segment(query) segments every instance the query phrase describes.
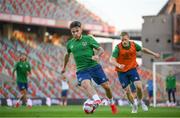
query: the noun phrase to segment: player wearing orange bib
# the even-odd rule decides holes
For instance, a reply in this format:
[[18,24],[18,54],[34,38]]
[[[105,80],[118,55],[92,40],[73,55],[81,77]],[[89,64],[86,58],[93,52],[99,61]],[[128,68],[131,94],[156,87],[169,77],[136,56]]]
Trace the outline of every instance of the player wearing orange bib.
[[120,83],[121,83],[122,87],[125,91],[128,99],[132,105],[132,113],[137,113],[138,108],[134,101],[134,98],[130,89],[130,84],[133,83],[134,83],[135,87],[136,87],[137,95],[139,102],[140,103],[141,103],[142,108],[144,111],[148,111],[148,108],[142,100],[143,96],[142,91],[142,83],[141,83],[139,75],[136,69],[138,66],[137,62],[136,61],[136,53],[137,51],[141,51],[154,56],[157,58],[161,57],[160,56],[159,54],[152,51],[146,48],[144,48],[135,43],[136,42],[131,41],[127,32],[122,32],[121,34],[122,38],[122,42],[117,45],[110,59],[110,63],[117,67],[116,68],[115,70],[117,71]]

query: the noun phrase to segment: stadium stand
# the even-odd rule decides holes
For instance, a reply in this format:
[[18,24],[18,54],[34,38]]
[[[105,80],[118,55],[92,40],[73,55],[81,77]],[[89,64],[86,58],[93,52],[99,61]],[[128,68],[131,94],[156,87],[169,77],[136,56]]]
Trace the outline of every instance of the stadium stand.
[[95,15],[84,7],[83,5],[74,0],[52,0],[54,1],[48,0],[7,0],[1,0],[1,7],[0,12],[10,14],[14,14],[18,15],[29,16],[45,18],[56,19],[60,20],[69,21],[78,20],[84,22],[82,23],[95,24],[102,25],[106,25],[106,23],[102,21],[99,17]]
[[[1,88],[2,97],[5,98],[9,97],[14,98],[19,94],[16,88],[15,80],[12,80],[12,69],[15,62],[16,60],[17,62],[18,57],[17,57],[19,52],[24,52],[28,53],[29,59],[32,66],[32,73],[29,79],[29,89],[30,97],[34,98],[43,97],[60,98],[60,96],[61,86],[60,88],[61,83],[60,76],[61,78],[60,72],[62,65],[63,56],[65,52],[65,47],[62,46],[60,47],[55,46],[51,44],[43,43],[37,44],[36,48],[31,47],[27,44],[23,42],[16,40],[11,41],[6,38],[2,38],[0,43],[1,49],[0,51],[2,55],[0,56],[1,60],[1,66],[2,66],[0,75],[4,75],[6,76],[3,80],[3,88]],[[125,96],[124,95],[121,90],[121,87],[118,81],[117,76],[117,75],[114,70],[113,66],[110,65],[108,60],[110,55],[106,52],[103,56],[103,60],[101,62],[108,77],[110,81],[110,84],[113,90],[114,97],[117,98],[122,98]],[[67,77],[70,81],[70,87],[69,98],[77,99],[80,98],[84,98],[85,96],[80,89],[76,87],[77,81],[76,83],[75,70],[75,65],[73,60],[71,60],[69,65],[68,63],[68,74],[66,74]],[[144,83],[146,82],[146,78],[152,77],[152,73],[150,71],[143,68],[139,68],[138,72],[139,71]],[[101,97],[105,97],[103,89],[102,90],[100,86],[95,86],[98,90],[99,93]],[[160,84],[158,88],[162,88]],[[11,86],[15,86],[13,87],[11,89]]]

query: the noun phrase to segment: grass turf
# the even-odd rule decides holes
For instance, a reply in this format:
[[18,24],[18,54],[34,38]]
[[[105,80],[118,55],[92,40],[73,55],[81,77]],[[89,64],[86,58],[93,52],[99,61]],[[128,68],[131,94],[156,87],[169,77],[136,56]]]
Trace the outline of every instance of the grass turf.
[[44,106],[35,106],[30,109],[24,106],[17,108],[1,106],[0,109],[0,117],[13,118],[17,117],[17,118],[21,117],[26,118],[34,118],[39,117],[37,118],[42,118],[47,117],[45,118],[60,117],[77,117],[75,118],[91,117],[96,118],[101,117],[105,118],[106,117],[129,117],[149,117],[147,118],[154,117],[164,117],[180,117],[180,108],[162,108],[156,107],[158,108],[154,108],[150,107],[148,112],[143,112],[141,108],[140,107],[137,114],[131,114],[131,108],[129,107],[119,107],[119,113],[114,115],[111,112],[110,108],[105,106],[101,106],[92,114],[88,115],[83,112],[82,107],[83,106],[77,106],[73,105],[75,106],[69,106],[65,107],[59,106],[50,106],[52,107]]

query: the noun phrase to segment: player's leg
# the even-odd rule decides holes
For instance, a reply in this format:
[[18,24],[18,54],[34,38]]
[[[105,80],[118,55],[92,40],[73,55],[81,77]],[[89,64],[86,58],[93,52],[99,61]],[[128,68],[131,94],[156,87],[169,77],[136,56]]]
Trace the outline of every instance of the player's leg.
[[175,91],[175,89],[173,89],[172,92],[173,102],[173,106],[177,105],[176,104]]
[[136,104],[135,103],[132,93],[129,86],[130,82],[130,81],[127,75],[128,75],[128,72],[118,72],[119,81],[122,87],[125,92],[128,99],[132,107],[132,112],[130,113],[137,113],[138,108]]
[[106,93],[107,98],[108,96],[110,106],[113,114],[115,114],[119,111],[118,110],[113,99],[112,92],[109,85],[109,82],[104,82],[106,83],[102,83],[101,85],[104,89]]
[[129,85],[125,88],[124,89],[124,90],[130,103],[131,103],[132,108],[132,112],[130,113],[137,113],[138,109],[138,107],[136,103],[133,95],[130,89]]
[[138,100],[142,100],[143,95],[142,88],[142,82],[140,81],[136,81],[134,82],[137,90],[137,94]]
[[[96,83],[96,84],[101,85],[104,89],[106,93],[106,95],[109,99],[113,100],[112,92],[110,88],[110,86],[107,78],[101,66],[99,65],[96,66],[90,70],[90,73],[93,79]],[[115,101],[111,101],[113,102]]]
[[22,90],[20,90],[20,94],[21,94],[18,100],[17,99],[16,107],[19,107],[20,105],[21,100],[23,103],[27,103],[26,90],[24,89]]
[[133,82],[136,88],[137,96],[138,99],[140,104],[141,104],[142,108],[144,111],[148,111],[148,107],[146,105],[143,100],[143,94],[142,83],[140,79],[139,75],[136,69],[133,69],[129,71],[130,78],[131,82]]
[[131,82],[130,87],[131,92],[133,96],[135,104],[138,104],[137,97],[136,92],[137,94],[136,89],[136,88],[134,84],[134,83]]
[[104,89],[106,93],[107,98],[108,97],[111,108],[113,114],[116,114],[118,111],[113,99],[112,92],[110,87],[109,82],[101,66],[99,65],[96,66],[90,70],[91,75],[93,79],[96,83],[96,84],[101,85]]
[[62,90],[61,93],[61,100],[62,102],[61,101],[62,104],[60,105],[64,106],[64,90]]
[[91,84],[91,81],[88,79],[86,79],[82,81],[81,84],[81,85],[84,89],[85,91],[86,89],[86,92],[90,99],[91,98],[94,100],[93,107],[95,109],[98,107],[101,102],[101,100],[98,95],[94,88]]
[[20,105],[21,100],[22,101],[24,95],[23,92],[20,91],[20,96],[17,101],[16,104],[17,109]]
[[106,93],[107,98],[108,97],[111,102],[109,103],[113,103],[115,102],[111,100],[113,100],[112,92],[109,85],[109,82],[105,82],[101,84],[101,85],[105,91]]
[[168,93],[168,98],[170,104],[171,102],[171,90],[169,88]]
[[[17,86],[18,84],[18,88],[20,92],[20,96],[16,103],[16,107],[19,107],[20,105],[20,103],[22,100],[23,102],[26,97],[25,94],[26,96],[26,90],[25,92],[26,86],[25,88],[24,83],[19,83],[18,81]],[[24,97],[25,97],[25,98],[24,99]]]
[[23,99],[22,101],[24,102],[25,105],[27,102],[27,92],[25,88],[23,91],[22,89]]
[[134,82],[136,86],[137,92],[137,96],[140,104],[141,104],[143,111],[148,111],[148,108],[144,102],[143,99],[142,85],[142,83],[139,79],[139,81],[136,81]]
[[82,70],[84,71],[79,71],[75,74],[77,74],[78,84],[80,86],[84,89],[85,94],[88,95],[89,98],[91,98],[99,104],[101,101],[97,93],[94,88],[91,84],[91,75],[90,75],[88,70]]
[[152,106],[152,102],[153,92],[152,90],[150,91],[148,91],[148,97],[149,105]]
[[87,79],[85,81],[84,79],[81,83],[81,85],[86,91],[86,92],[90,98],[91,98],[96,101],[96,100],[100,100],[99,95],[98,97],[97,93],[93,87],[92,88],[91,81]]
[[134,98],[130,89],[130,85],[129,87],[130,83],[129,79],[127,75],[129,73],[125,72],[118,72],[118,74],[119,80],[122,86],[122,87],[124,90],[130,103],[133,104],[134,104]]
[[68,90],[65,90],[64,102],[64,106],[67,106],[67,96]]
[[173,103],[174,101],[173,105],[176,106],[176,89],[173,89]]
[[128,85],[125,89],[124,87],[124,90],[130,103],[133,104],[135,104],[134,97],[131,91],[129,86]]

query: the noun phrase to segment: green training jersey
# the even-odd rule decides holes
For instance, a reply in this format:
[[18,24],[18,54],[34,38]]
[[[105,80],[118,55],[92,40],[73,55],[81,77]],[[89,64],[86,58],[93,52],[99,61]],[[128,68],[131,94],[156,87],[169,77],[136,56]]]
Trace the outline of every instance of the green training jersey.
[[16,81],[19,82],[23,83],[27,83],[27,76],[29,71],[30,73],[31,69],[29,62],[25,61],[26,62],[23,62],[20,61],[16,63],[14,67],[13,72],[16,71]]
[[[112,54],[112,57],[117,58],[119,55],[119,51],[120,51],[118,46],[117,44]],[[142,47],[136,43],[135,42],[136,51],[141,51],[142,49]],[[125,48],[124,46],[124,48],[128,50],[129,49],[130,49],[131,44],[129,44],[129,46]],[[129,41],[129,43],[130,43],[130,42]]]
[[94,47],[96,49],[100,47],[99,43],[97,43],[97,41],[91,36],[86,35],[82,35],[80,39],[77,40],[77,39],[72,38],[72,39],[68,41],[66,46],[67,50],[68,53],[72,53],[73,54],[76,65],[77,71],[86,69],[87,68],[92,67],[98,64],[96,61],[92,60],[92,56],[94,55],[94,49],[93,51]]
[[172,89],[176,88],[176,77],[173,75],[168,75],[166,78],[166,88],[168,89]]

